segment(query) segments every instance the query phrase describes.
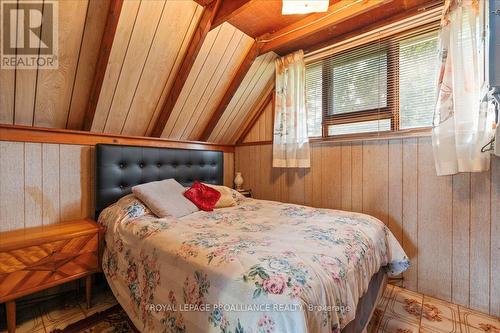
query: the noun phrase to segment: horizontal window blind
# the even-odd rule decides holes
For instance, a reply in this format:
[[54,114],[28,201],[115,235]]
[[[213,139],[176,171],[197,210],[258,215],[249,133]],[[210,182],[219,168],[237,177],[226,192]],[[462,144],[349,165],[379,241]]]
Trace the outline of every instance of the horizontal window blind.
[[342,135],[360,133],[396,131],[406,129],[431,126],[436,96],[435,82],[437,75],[438,55],[437,44],[438,20],[388,36],[383,37],[351,48],[345,47],[340,51],[306,64],[306,91],[309,133],[311,137]]
[[433,117],[437,91],[436,86],[438,58],[437,53],[437,32],[433,32],[426,34],[412,37],[404,39],[399,42],[399,105],[400,129],[414,128],[431,126]]

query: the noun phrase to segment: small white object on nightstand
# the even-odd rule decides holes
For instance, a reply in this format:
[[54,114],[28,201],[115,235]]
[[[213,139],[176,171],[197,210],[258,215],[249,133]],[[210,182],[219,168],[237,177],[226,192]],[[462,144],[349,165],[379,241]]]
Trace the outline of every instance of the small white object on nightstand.
[[243,189],[242,187],[244,180],[241,174],[241,172],[236,172],[236,175],[234,179],[234,182],[236,190],[241,191]]

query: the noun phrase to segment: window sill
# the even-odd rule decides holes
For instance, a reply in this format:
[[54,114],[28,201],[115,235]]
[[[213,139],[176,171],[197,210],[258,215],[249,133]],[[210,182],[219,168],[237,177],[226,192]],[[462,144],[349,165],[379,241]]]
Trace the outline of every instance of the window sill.
[[428,127],[429,128],[420,128],[397,131],[398,132],[385,132],[365,133],[342,135],[326,137],[322,137],[310,138],[310,144],[319,144],[325,142],[348,142],[371,141],[377,140],[398,139],[408,138],[425,137],[430,137],[432,134],[432,128]]
[[[343,135],[327,137],[320,137],[310,138],[310,143],[314,144],[342,142],[349,142],[372,141],[376,140],[399,139],[409,138],[428,137],[432,136],[432,130],[429,126],[429,128],[421,128],[404,130],[396,132],[370,133],[366,133]],[[255,142],[247,142],[238,144],[235,146],[247,146],[264,145],[268,145],[274,143],[271,141],[257,141]]]

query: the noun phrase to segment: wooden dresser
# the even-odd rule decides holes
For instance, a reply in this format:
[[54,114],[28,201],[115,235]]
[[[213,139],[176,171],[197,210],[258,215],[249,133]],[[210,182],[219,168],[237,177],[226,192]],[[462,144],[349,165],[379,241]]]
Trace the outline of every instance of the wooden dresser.
[[100,228],[93,220],[79,220],[77,221],[64,222],[47,226],[23,229],[0,233],[0,303],[6,302],[8,331],[10,333],[15,331],[15,299],[39,291],[80,278],[86,277],[86,288],[87,306],[90,306],[91,288],[91,275],[100,269],[99,260]]

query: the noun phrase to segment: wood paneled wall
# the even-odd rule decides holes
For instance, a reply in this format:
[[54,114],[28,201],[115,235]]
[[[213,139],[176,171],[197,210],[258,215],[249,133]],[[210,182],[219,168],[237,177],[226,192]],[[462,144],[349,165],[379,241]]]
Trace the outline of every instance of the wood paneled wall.
[[170,117],[162,133],[162,137],[174,139],[197,140],[220,102],[238,67],[252,45],[253,39],[243,33],[228,23],[224,23],[211,31],[206,38],[197,57]]
[[100,94],[92,127],[92,131],[129,135],[146,135],[150,133],[160,109],[174,79],[191,37],[201,15],[203,8],[192,1],[176,1],[154,0],[143,1],[135,0],[124,1],[104,80]]
[[274,119],[272,100],[265,108],[262,113],[259,117],[246,136],[243,141],[243,143],[262,142],[268,141],[272,141],[273,137],[272,138],[273,130]]
[[251,188],[256,198],[282,201],[313,206],[361,212],[375,216],[388,225],[411,259],[412,266],[404,275],[404,283],[407,288],[499,316],[500,313],[500,158],[492,158],[491,170],[483,173],[464,173],[452,176],[436,177],[430,137],[337,143],[316,143],[312,145],[312,167],[308,169],[283,169],[271,167],[272,145],[249,145],[237,147],[235,155],[235,171],[241,172],[245,180],[244,187]]
[[[94,182],[94,146],[85,145],[0,141],[0,231],[10,230],[56,223],[62,221],[93,216],[94,208],[93,196]],[[231,187],[234,176],[234,153],[224,152],[224,184]]]
[[91,216],[93,209],[92,197],[93,181],[93,155],[91,151],[91,146],[58,144],[11,142],[1,141],[0,146],[0,231],[50,224],[65,220],[77,219]]
[[80,129],[83,122],[83,113],[87,103],[90,91],[99,49],[97,47],[100,43],[104,28],[109,0],[81,0],[77,1],[59,1],[58,59],[59,63],[59,68],[55,70],[21,69],[12,70],[0,69],[0,123],[46,127]]
[[266,97],[265,95],[274,84],[274,60],[277,54],[270,52],[258,57],[254,62],[228,105],[209,138],[207,142],[214,142],[230,144],[234,144],[238,138],[238,135],[243,123],[247,120],[248,116],[255,110],[255,106],[258,102]]

